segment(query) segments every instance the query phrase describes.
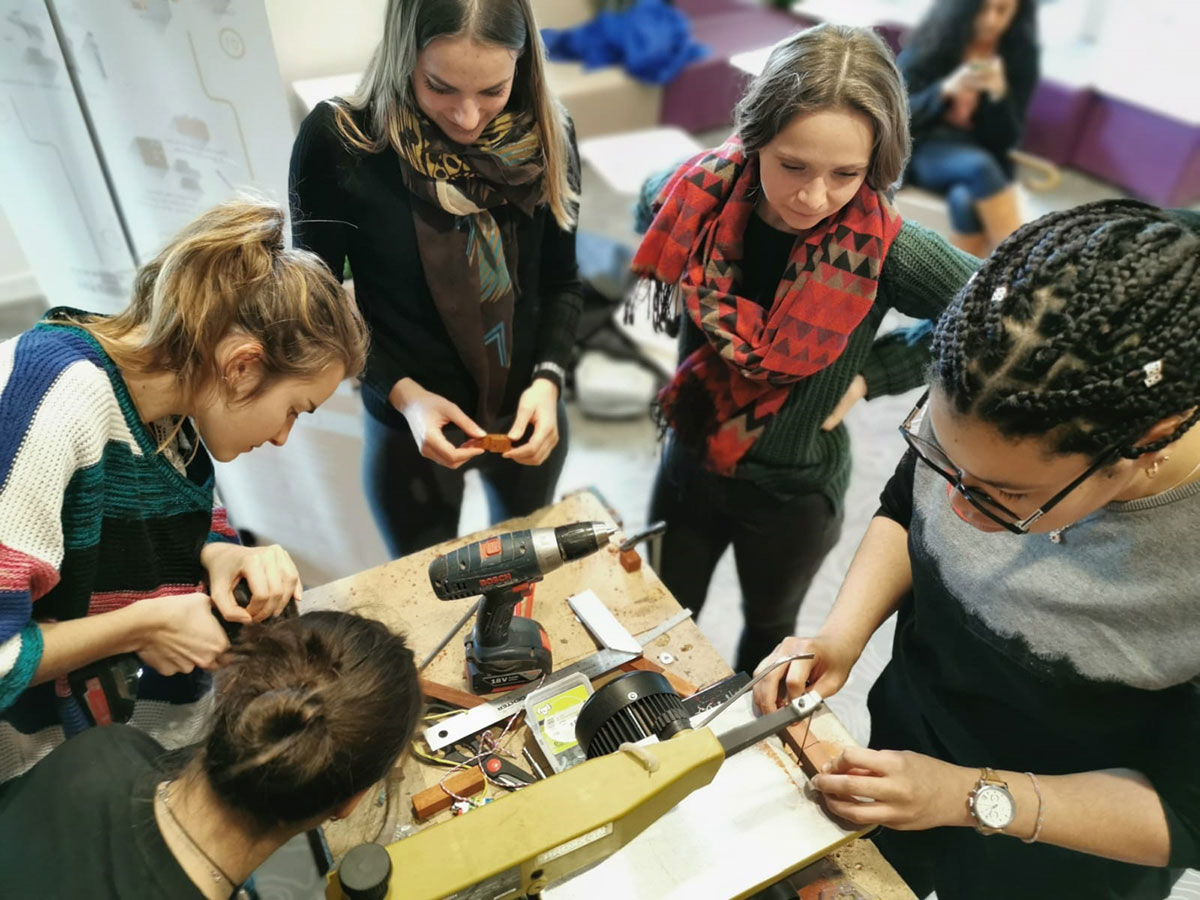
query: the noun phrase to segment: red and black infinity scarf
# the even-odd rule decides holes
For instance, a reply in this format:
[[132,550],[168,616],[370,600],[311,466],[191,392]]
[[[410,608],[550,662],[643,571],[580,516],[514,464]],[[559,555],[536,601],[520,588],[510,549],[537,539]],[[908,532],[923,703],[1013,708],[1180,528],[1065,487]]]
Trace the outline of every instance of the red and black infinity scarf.
[[677,284],[682,307],[708,341],[682,362],[672,382],[658,395],[662,414],[684,445],[701,449],[706,469],[730,476],[788,397],[790,385],[835,363],[874,302],[883,261],[901,226],[901,218],[886,198],[864,183],[852,200],[839,211],[797,239],[770,309],[739,295],[744,235],[760,194],[757,155],[747,154],[734,136],[720,147],[694,158],[676,172],[658,195],[656,215],[633,260],[634,273],[673,289]]

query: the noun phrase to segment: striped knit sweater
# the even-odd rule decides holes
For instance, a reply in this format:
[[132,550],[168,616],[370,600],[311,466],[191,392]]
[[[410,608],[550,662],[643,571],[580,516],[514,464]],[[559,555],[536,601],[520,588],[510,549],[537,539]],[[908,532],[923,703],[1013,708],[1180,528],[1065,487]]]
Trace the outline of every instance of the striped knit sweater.
[[[86,719],[71,697],[65,680],[28,687],[43,654],[39,621],[72,619],[114,610],[148,597],[195,592],[205,576],[198,554],[208,540],[237,540],[214,500],[213,466],[202,448],[186,468],[159,452],[154,430],[142,422],[117,367],[85,330],[51,322],[74,311],[54,310],[32,330],[0,344],[0,782],[21,774],[66,737],[86,727]],[[146,668],[139,686],[139,700],[132,722],[176,747],[192,739],[209,682],[204,673],[166,678]]]

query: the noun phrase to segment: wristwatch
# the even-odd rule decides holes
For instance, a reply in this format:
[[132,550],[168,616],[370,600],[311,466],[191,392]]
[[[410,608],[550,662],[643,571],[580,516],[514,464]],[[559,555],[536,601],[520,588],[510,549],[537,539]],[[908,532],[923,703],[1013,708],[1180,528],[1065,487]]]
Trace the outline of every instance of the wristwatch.
[[988,835],[1000,832],[1015,820],[1016,803],[1006,783],[990,768],[982,768],[980,778],[968,797],[968,808],[976,822],[976,829],[982,834]]

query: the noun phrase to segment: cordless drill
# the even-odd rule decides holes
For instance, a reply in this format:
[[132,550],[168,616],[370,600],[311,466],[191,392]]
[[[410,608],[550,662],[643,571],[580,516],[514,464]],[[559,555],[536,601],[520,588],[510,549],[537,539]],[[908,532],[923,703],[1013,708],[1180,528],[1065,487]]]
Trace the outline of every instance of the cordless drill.
[[535,528],[502,534],[477,541],[433,559],[429,567],[429,577],[436,595],[444,601],[483,595],[472,634],[464,640],[471,691],[480,694],[509,689],[538,680],[553,669],[549,641],[538,622],[513,615],[514,607],[530,590],[532,585],[566,562],[584,557],[605,546],[616,529],[601,522],[582,522],[551,528]]

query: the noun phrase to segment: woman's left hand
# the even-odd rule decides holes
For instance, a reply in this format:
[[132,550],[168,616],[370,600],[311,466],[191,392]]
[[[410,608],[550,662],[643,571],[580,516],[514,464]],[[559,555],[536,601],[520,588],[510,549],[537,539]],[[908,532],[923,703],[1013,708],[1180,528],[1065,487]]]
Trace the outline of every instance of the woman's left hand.
[[811,778],[812,786],[822,792],[829,811],[851,823],[862,825],[881,825],[899,830],[922,830],[941,826],[970,825],[967,800],[979,777],[978,770],[958,766],[921,754],[909,751],[874,750],[850,745],[822,772]]
[[245,580],[252,595],[247,611],[252,621],[259,622],[279,614],[292,599],[301,600],[302,587],[298,572],[290,555],[279,545],[252,548],[230,543],[214,542],[206,545],[201,554],[201,560],[209,575],[209,595],[222,616],[230,621],[244,621],[232,591],[239,580]]
[[534,428],[528,441],[504,453],[504,457],[524,465],[536,466],[542,464],[557,445],[559,438],[557,420],[559,389],[553,382],[545,378],[535,378],[531,384],[521,395],[514,423],[507,436],[515,442],[522,438],[530,423]]
[[821,428],[825,431],[831,431],[840,424],[853,406],[859,401],[865,398],[867,394],[867,383],[863,375],[859,374],[853,380],[833,411],[822,424]]

